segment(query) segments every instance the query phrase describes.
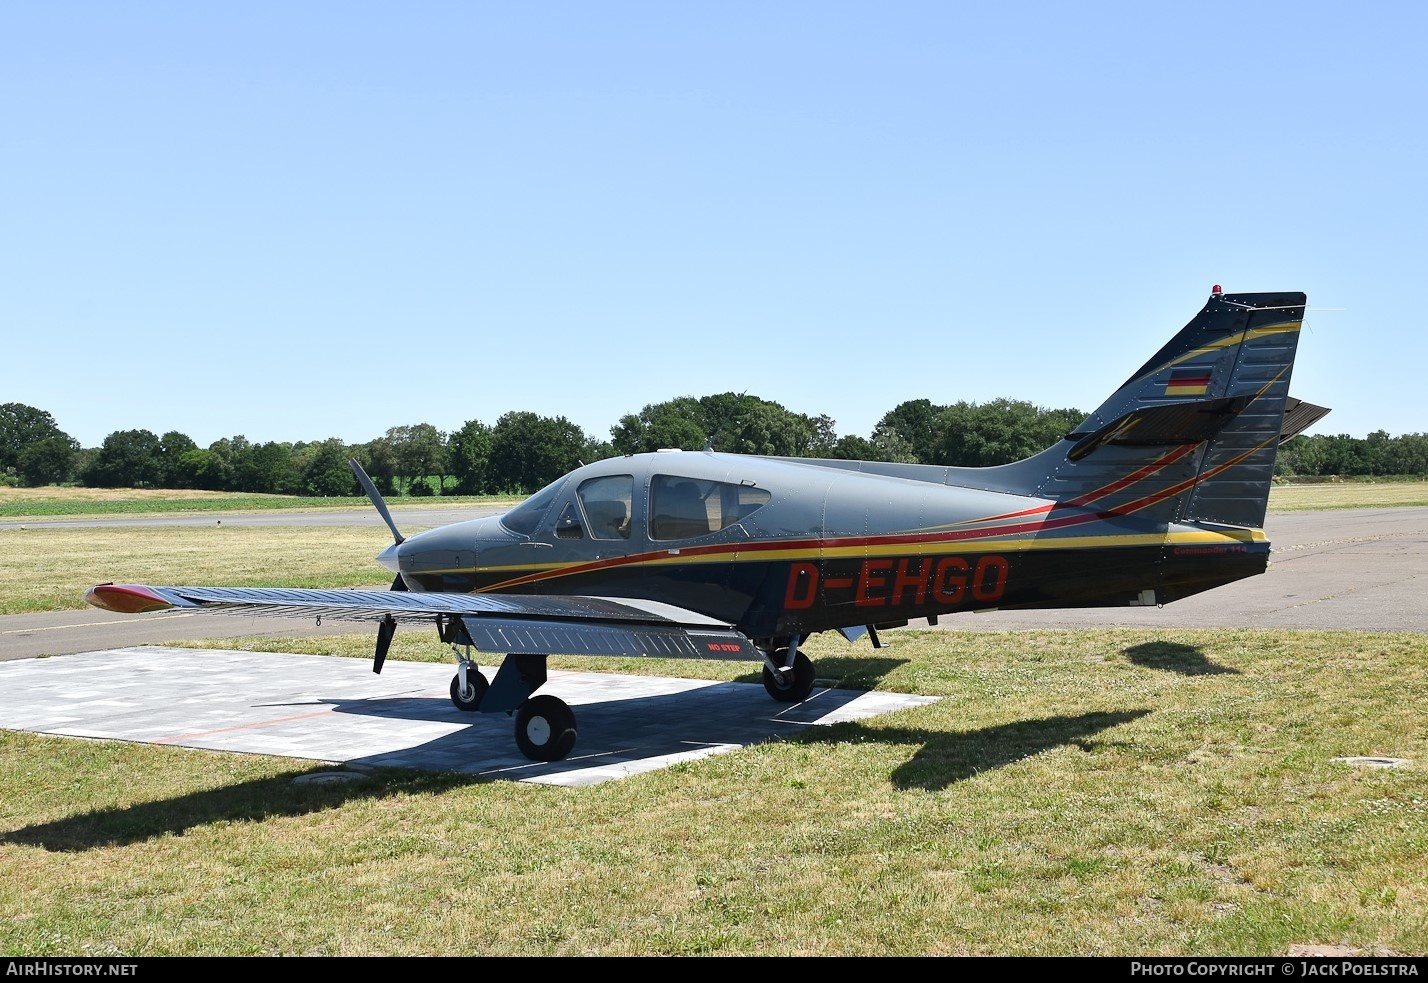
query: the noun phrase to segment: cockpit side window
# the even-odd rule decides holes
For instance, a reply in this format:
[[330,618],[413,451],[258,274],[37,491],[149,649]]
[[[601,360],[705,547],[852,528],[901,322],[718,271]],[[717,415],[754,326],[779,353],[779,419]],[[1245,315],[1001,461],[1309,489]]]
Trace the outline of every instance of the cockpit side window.
[[633,477],[629,475],[614,475],[590,479],[579,485],[578,496],[588,521],[587,530],[591,538],[608,540],[629,539],[633,492]]
[[770,492],[752,485],[693,479],[681,476],[655,475],[651,481],[650,524],[650,537],[657,540],[684,539],[707,535],[732,525],[772,499]]

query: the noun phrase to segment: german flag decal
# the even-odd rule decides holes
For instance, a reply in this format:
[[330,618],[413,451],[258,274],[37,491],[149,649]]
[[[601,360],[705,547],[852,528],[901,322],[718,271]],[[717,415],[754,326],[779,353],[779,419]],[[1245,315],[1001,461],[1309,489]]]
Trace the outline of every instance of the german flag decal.
[[1170,378],[1166,385],[1165,396],[1193,396],[1206,394],[1211,378],[1211,370],[1207,368],[1185,368],[1172,370]]

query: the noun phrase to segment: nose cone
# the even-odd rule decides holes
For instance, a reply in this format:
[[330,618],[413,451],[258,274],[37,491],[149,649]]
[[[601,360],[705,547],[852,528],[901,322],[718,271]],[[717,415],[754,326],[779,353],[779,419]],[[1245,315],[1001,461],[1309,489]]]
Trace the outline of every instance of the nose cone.
[[394,543],[381,552],[376,558],[378,563],[383,567],[394,574],[400,572],[399,559],[399,544]]

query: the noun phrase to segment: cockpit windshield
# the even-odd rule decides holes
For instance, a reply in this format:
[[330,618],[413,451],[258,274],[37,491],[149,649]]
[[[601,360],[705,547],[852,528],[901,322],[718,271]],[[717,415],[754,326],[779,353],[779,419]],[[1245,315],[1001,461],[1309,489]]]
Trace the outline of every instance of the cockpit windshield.
[[567,478],[561,477],[534,494],[501,517],[500,522],[507,529],[520,535],[529,536],[533,534]]

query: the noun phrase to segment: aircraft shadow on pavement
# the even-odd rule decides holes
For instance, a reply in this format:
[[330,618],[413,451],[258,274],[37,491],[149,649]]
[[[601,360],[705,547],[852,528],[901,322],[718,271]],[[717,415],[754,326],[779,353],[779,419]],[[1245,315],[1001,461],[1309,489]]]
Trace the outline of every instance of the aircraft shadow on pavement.
[[513,739],[513,717],[506,713],[470,713],[457,710],[448,699],[426,696],[324,701],[337,713],[401,720],[455,723],[462,729],[414,746],[347,759],[347,765],[358,767],[416,767],[488,777],[566,784],[587,784],[774,739],[787,738],[826,720],[836,721],[867,693],[851,690],[818,689],[802,704],[782,704],[771,700],[761,685],[728,682],[706,684],[684,691],[571,704],[577,715],[578,743],[569,757],[555,762],[534,762],[517,751]]

